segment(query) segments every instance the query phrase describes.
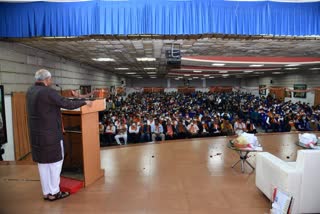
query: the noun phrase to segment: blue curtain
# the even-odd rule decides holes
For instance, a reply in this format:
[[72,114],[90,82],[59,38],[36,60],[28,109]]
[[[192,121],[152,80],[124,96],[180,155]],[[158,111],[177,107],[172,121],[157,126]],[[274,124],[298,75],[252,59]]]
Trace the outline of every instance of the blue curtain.
[[38,2],[34,3],[0,3],[0,37],[27,37],[44,36],[48,37],[53,36],[75,36],[95,34],[96,32],[96,4],[93,2],[60,3],[59,3]]
[[226,34],[259,35],[263,34],[274,35],[320,35],[320,3],[283,3],[266,1],[252,2],[243,2],[216,0],[189,0],[185,1],[167,0],[145,0],[109,1],[96,0],[87,2],[61,3],[38,2],[32,3],[0,3],[0,37],[71,36],[78,36],[98,34],[102,35],[155,34],[162,34],[166,35],[219,33]]

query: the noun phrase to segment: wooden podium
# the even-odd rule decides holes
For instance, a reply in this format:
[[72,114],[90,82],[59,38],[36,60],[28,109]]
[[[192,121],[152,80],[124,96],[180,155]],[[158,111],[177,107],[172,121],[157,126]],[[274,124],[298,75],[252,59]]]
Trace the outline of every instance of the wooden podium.
[[[74,110],[62,110],[62,118],[65,132],[64,133],[64,139],[66,151],[66,155],[64,161],[63,170],[73,168],[78,168],[77,172],[72,175],[67,177],[75,178],[84,181],[84,186],[87,186],[93,183],[100,178],[104,176],[104,170],[101,169],[100,156],[99,123],[98,112],[104,110],[105,110],[105,99],[97,99],[99,100],[94,100],[91,107],[84,106]],[[78,174],[75,177],[74,174]]]

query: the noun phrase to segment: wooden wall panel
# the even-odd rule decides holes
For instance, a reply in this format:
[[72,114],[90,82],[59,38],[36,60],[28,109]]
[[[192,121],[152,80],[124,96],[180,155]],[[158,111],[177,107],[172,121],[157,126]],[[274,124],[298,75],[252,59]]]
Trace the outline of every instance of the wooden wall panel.
[[31,152],[31,150],[29,138],[29,133],[27,116],[26,103],[26,94],[23,92],[14,92],[12,95],[12,110],[13,124],[14,142],[15,156],[15,160],[21,160]]

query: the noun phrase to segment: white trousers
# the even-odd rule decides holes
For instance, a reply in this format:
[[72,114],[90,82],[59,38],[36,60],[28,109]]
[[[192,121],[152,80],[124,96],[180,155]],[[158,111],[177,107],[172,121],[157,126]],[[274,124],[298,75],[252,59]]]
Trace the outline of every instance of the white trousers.
[[[63,160],[63,159],[57,162],[45,164],[38,163],[38,167],[39,171],[43,195],[51,194],[55,194],[59,192],[60,190],[60,186],[59,188],[60,182],[60,176],[62,168]],[[63,141],[61,140],[62,157],[64,157],[64,154]]]
[[125,146],[126,144],[127,146],[127,134],[119,134],[115,136],[115,139],[118,144],[121,145],[120,140],[118,139],[122,138],[124,139]]

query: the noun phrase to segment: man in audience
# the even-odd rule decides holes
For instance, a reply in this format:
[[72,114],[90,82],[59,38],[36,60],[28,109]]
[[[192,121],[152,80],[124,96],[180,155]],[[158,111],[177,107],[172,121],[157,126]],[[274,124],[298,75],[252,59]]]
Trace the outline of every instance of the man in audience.
[[157,119],[153,122],[155,123],[151,125],[151,131],[152,141],[156,141],[156,138],[160,137],[162,142],[163,141],[165,140],[165,136],[163,132],[163,126],[160,124],[158,119]]
[[117,136],[116,134],[115,139],[118,145],[121,145],[120,139],[121,137],[124,141],[124,144],[127,145],[127,125],[126,125],[124,120],[122,119],[117,127]]
[[151,135],[151,128],[149,124],[148,126],[148,122],[146,120],[144,121],[143,122],[140,128],[140,136],[141,142],[150,142],[151,140],[150,133]]
[[129,137],[133,143],[138,143],[139,141],[140,134],[139,134],[140,132],[139,131],[140,127],[138,126],[137,125],[137,124],[133,122],[131,126],[130,124],[129,131]]

